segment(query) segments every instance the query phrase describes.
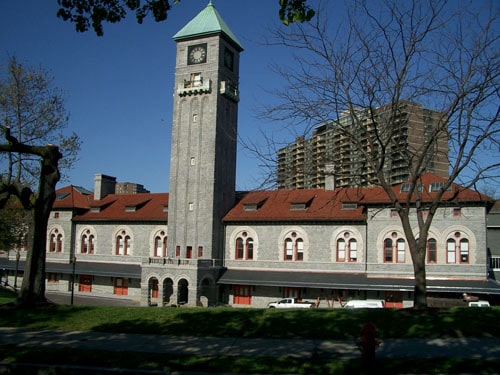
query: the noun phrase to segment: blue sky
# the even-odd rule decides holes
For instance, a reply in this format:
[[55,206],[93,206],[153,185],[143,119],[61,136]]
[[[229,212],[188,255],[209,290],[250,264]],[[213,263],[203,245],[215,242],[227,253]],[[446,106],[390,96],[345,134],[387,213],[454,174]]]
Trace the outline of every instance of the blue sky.
[[[174,86],[175,44],[171,37],[205,7],[210,0],[183,0],[173,7],[166,22],[157,23],[148,18],[142,25],[137,24],[133,14],[119,24],[104,24],[104,37],[97,37],[93,31],[77,34],[74,25],[56,18],[57,0],[0,0],[0,64],[5,65],[9,57],[15,55],[18,60],[33,66],[41,66],[54,76],[56,85],[67,94],[66,107],[70,114],[70,130],[78,134],[83,142],[78,161],[69,173],[69,179],[60,182],[59,187],[71,184],[93,189],[94,174],[99,173],[115,176],[118,181],[140,183],[153,192],[168,192],[169,181],[170,140]],[[292,52],[282,47],[263,45],[267,28],[284,27],[278,17],[278,0],[255,0],[251,1],[213,0],[215,6],[245,49],[241,54],[240,74],[239,135],[243,140],[261,139],[261,130],[281,141],[292,142],[296,136],[284,130],[286,123],[264,123],[257,115],[263,108],[276,100],[269,91],[283,86],[281,78],[270,69],[271,65],[287,65]],[[248,190],[258,188],[268,171],[259,167],[260,160],[242,148],[240,143],[238,153],[237,176],[237,190]],[[343,3],[325,2],[328,6],[335,7],[334,16],[340,14],[338,8]],[[497,159],[496,151],[491,157]]]
[[[74,25],[56,18],[57,0],[2,0],[0,7],[0,64],[4,67],[10,56],[15,55],[18,60],[33,66],[41,66],[54,76],[56,85],[67,94],[66,107],[70,114],[69,128],[79,135],[83,142],[78,161],[69,174],[69,181],[61,181],[59,187],[71,184],[93,189],[94,174],[99,173],[115,176],[118,181],[141,183],[152,192],[167,192],[169,177],[170,139],[174,85],[175,43],[171,37],[208,4],[208,0],[185,0],[174,6],[166,21],[158,23],[149,18],[141,25],[137,24],[133,15],[119,24],[104,24],[104,37],[97,37],[93,31],[77,34]],[[213,0],[214,5],[245,49],[241,56],[240,75],[239,133],[242,138],[257,136],[263,124],[256,116],[263,104],[274,100],[267,90],[278,82],[278,77],[268,67],[286,59],[282,49],[261,45],[267,27],[280,24],[278,17],[278,0],[239,1],[229,0]],[[237,190],[256,188],[262,176],[256,159],[239,146],[238,159]]]

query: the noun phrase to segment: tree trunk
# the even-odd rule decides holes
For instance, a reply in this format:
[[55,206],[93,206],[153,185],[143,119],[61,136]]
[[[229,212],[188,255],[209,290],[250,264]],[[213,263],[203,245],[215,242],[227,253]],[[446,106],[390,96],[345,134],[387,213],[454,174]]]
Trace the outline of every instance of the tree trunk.
[[[414,308],[419,309],[423,309],[427,308],[427,288],[426,277],[425,258],[426,250],[425,245],[419,245],[415,244],[415,249],[410,244],[410,251],[412,258],[414,273],[415,282],[414,289]],[[422,242],[426,244],[426,241]],[[422,249],[418,247],[423,247]]]
[[58,168],[58,161],[62,157],[57,147],[49,145],[45,149],[42,162],[39,185],[39,191],[34,206],[32,218],[32,228],[30,246],[27,256],[22,286],[18,299],[18,304],[25,306],[34,306],[47,303],[45,295],[45,277],[46,243],[48,222],[53,203],[55,200],[55,191],[56,185],[60,178],[60,174]]

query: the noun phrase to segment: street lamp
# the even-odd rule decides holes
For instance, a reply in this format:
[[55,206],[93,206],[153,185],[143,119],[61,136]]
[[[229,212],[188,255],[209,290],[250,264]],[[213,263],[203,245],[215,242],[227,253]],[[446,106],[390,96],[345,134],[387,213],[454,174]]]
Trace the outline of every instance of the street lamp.
[[72,274],[71,293],[71,299],[70,304],[73,305],[74,299],[74,295],[75,277],[76,263],[77,259],[75,254],[74,254],[71,260],[72,266]]
[[15,272],[14,285],[14,289],[17,289],[17,282],[18,270],[19,266],[20,254],[19,250],[17,250],[16,255],[16,267]]

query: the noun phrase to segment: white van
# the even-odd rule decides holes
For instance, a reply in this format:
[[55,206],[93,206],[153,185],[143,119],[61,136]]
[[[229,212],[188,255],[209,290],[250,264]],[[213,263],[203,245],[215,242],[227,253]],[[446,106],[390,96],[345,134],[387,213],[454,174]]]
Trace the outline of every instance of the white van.
[[351,300],[344,304],[343,308],[383,308],[384,306],[384,301],[380,300]]
[[471,307],[490,307],[490,305],[488,301],[480,300],[478,301],[473,301],[469,302],[468,306]]

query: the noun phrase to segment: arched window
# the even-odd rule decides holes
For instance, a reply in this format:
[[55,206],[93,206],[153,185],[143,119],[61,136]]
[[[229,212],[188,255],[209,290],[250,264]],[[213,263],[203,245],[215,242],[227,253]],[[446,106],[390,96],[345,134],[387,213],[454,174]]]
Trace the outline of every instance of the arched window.
[[245,231],[240,234],[236,239],[235,248],[235,259],[244,260],[242,259],[249,260],[253,260],[254,256],[254,241],[252,237],[248,237],[248,233]]
[[50,246],[49,251],[51,252],[55,252],[56,248],[56,234],[52,233],[50,236]]
[[451,238],[447,240],[447,263],[456,263],[456,244],[454,239]]
[[350,239],[349,242],[349,261],[352,262],[356,262],[357,260],[357,243],[356,239]]
[[437,243],[435,239],[434,238],[430,238],[427,242],[427,262],[430,263],[436,263],[437,261]]
[[460,263],[469,263],[469,240],[464,238],[460,240]]
[[405,261],[405,240],[400,238],[400,239],[397,240],[397,262],[400,263],[404,263]]
[[63,240],[62,234],[59,233],[58,229],[55,229],[53,233],[51,233],[50,238],[50,243],[49,252],[62,252],[62,238]]
[[156,236],[155,239],[155,251],[154,256],[157,257],[166,257],[167,251],[166,242],[167,244],[167,237]]
[[246,259],[251,260],[253,259],[253,245],[254,243],[252,238],[248,238],[246,242]]
[[95,237],[88,228],[87,230],[85,230],[81,236],[80,241],[80,253],[85,254],[94,254],[95,246]]
[[347,231],[343,233],[342,237],[337,239],[336,246],[336,262],[344,262],[346,261],[351,262],[357,262],[357,240],[354,238],[349,238],[353,235]]
[[124,237],[120,235],[118,235],[116,239],[116,255],[123,255],[124,253]]
[[154,256],[157,257],[161,257],[163,254],[163,245],[162,240],[160,236],[156,236],[155,239],[155,246],[154,244],[155,251]]
[[392,263],[393,261],[393,243],[392,239],[388,238],[387,237],[384,241],[384,262],[388,263]]
[[127,256],[131,254],[131,236],[127,235],[125,231],[122,231],[116,238],[116,247],[115,254],[118,255],[123,255]]
[[294,258],[298,261],[303,261],[304,259],[304,241],[300,238],[298,238],[296,242],[296,258]]
[[285,248],[284,259],[285,261],[289,261],[293,260],[293,243],[292,239],[288,238],[285,241]]
[[297,232],[293,231],[285,238],[284,245],[284,261],[304,261],[304,256],[305,246],[303,238],[299,237]]
[[80,252],[83,254],[94,254],[95,241],[94,236],[89,232],[91,231],[88,231],[82,235],[81,240],[81,248]]
[[159,232],[155,234],[154,241],[153,257],[166,257],[167,255],[167,239],[166,232],[162,230],[162,231]]
[[56,252],[62,252],[62,245],[63,243],[62,238],[62,234],[58,234],[56,240],[57,245],[56,248]]
[[455,231],[447,240],[447,263],[469,263],[470,257],[470,243],[468,238],[464,233],[460,231]]
[[344,262],[345,260],[346,253],[345,244],[345,240],[342,238],[341,238],[337,240],[337,253],[336,260],[339,262]]
[[405,239],[400,236],[402,235],[397,233],[399,232],[394,231],[389,236],[384,239],[383,246],[383,255],[384,263],[405,263],[406,253],[406,243]]
[[236,240],[235,253],[235,258],[238,259],[243,259],[244,255],[244,243],[242,238],[240,237],[239,236]]
[[125,248],[124,246],[125,251],[124,255],[130,255],[131,245],[131,240],[130,236],[126,235],[124,239],[125,239]]

